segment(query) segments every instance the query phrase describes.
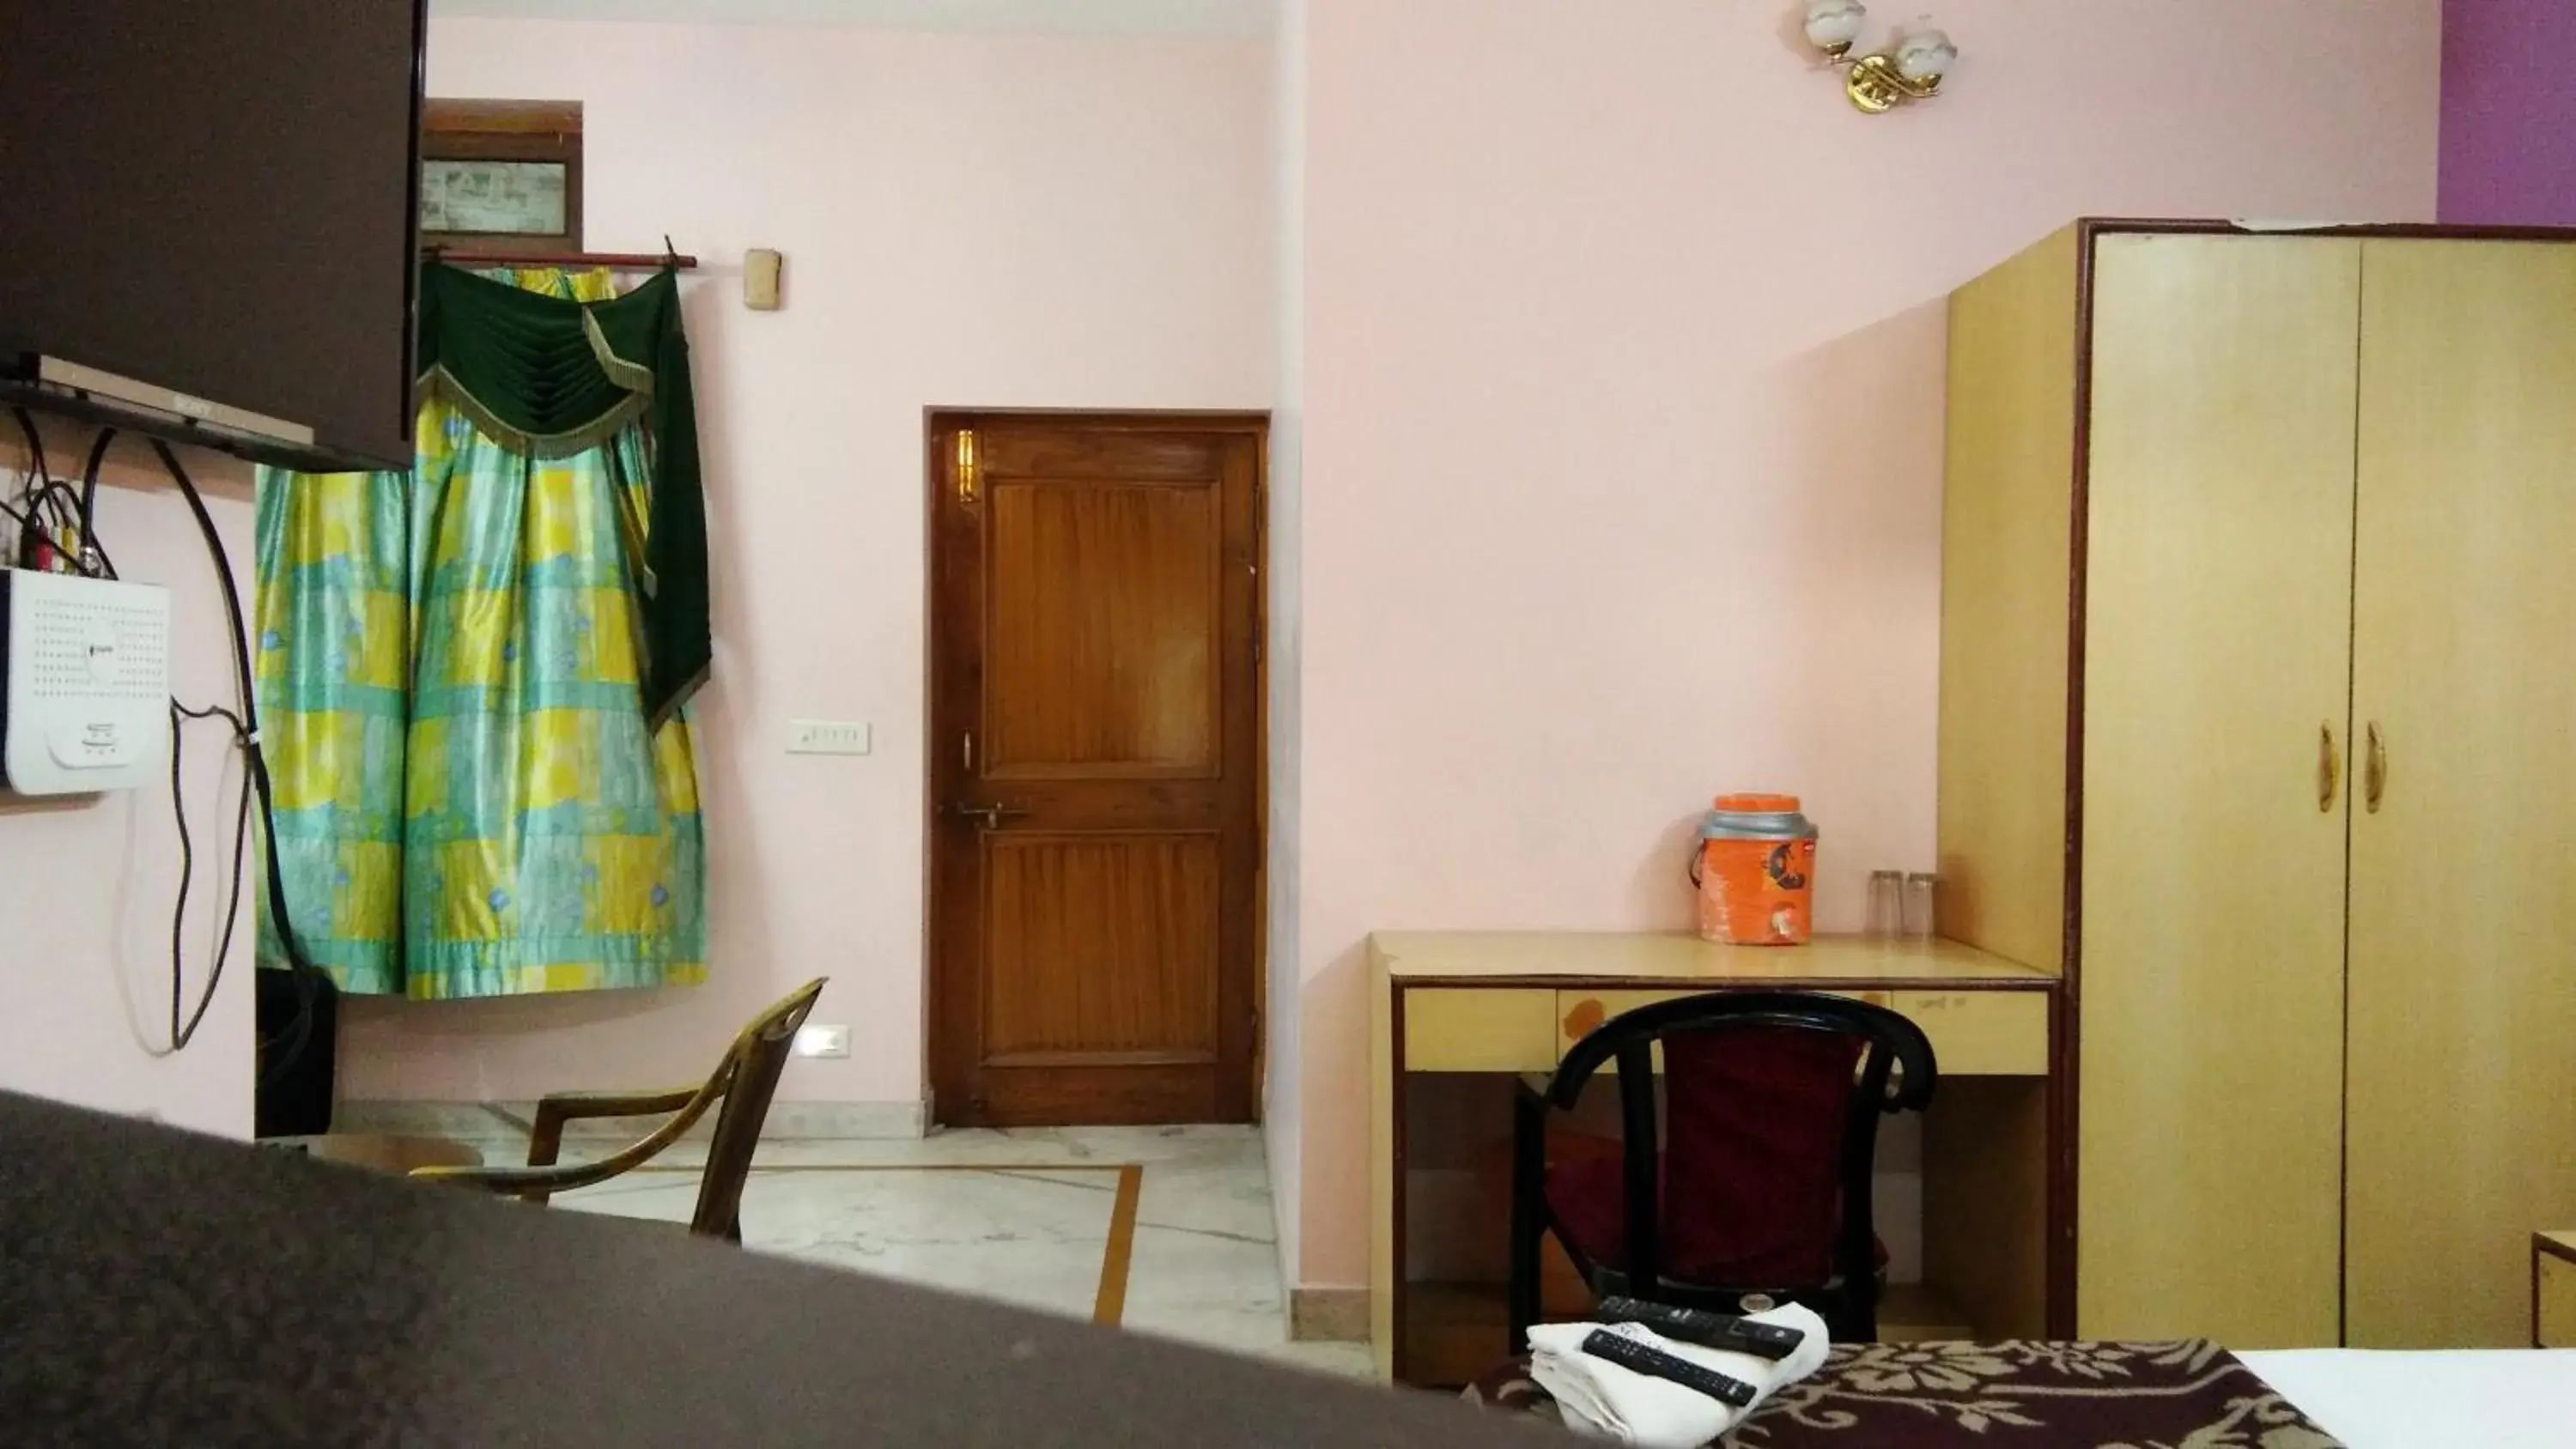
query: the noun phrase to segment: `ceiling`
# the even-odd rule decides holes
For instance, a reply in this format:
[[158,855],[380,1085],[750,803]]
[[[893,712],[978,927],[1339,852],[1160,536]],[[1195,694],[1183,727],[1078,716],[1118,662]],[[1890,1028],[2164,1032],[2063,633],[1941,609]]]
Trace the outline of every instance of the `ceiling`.
[[1276,0],[429,0],[432,18],[466,17],[847,26],[913,30],[1056,34],[1144,34],[1250,36],[1270,34],[1275,26]]

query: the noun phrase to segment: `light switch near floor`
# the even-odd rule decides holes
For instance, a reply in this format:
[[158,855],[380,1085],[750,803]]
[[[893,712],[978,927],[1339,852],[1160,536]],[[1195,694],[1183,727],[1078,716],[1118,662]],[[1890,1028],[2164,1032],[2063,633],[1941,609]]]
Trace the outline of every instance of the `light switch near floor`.
[[790,721],[790,736],[787,749],[790,754],[868,755],[872,747],[872,726],[866,722],[799,719]]

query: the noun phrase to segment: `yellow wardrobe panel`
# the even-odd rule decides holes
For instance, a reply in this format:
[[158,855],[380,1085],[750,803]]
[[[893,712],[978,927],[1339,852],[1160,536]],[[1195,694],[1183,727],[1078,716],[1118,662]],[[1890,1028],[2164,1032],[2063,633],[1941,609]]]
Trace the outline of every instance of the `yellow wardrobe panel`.
[[1939,919],[1945,934],[2018,962],[2052,971],[2062,970],[2065,910],[2068,635],[2081,228],[2071,225],[1958,291],[1950,301],[1944,506],[1938,785]]
[[[2530,1333],[2529,1235],[2576,1218],[2576,659],[2576,246],[2375,240],[2365,248],[2353,710],[2364,736],[2352,835],[2347,1330],[2354,1347],[2525,1346]],[[2368,737],[2376,730],[2385,769],[2374,769]]]
[[2087,1338],[2213,1337],[2237,1349],[2332,1344],[2338,1334],[2347,712],[2360,242],[2345,239],[2108,235],[2096,250],[2084,603],[2077,1332]]

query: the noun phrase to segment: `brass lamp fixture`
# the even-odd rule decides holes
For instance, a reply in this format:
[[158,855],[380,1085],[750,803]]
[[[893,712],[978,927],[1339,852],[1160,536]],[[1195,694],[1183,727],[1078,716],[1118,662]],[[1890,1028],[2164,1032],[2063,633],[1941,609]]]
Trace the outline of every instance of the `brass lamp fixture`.
[[1937,93],[1944,74],[1957,59],[1959,51],[1944,32],[1930,27],[1903,33],[1892,50],[1853,57],[1851,53],[1868,16],[1862,0],[1806,0],[1804,30],[1808,39],[1835,65],[1847,71],[1846,92],[1855,107],[1868,114],[1883,114],[1904,103],[1929,99]]

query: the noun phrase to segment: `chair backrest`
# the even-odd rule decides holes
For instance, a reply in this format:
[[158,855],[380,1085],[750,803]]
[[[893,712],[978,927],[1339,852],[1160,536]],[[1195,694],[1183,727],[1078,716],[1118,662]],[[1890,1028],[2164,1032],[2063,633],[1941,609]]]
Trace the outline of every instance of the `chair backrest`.
[[760,1014],[739,1033],[705,1090],[722,1095],[690,1230],[694,1234],[738,1238],[740,1202],[765,1119],[796,1035],[814,1007],[827,981],[819,977]]
[[[1871,1190],[1878,1118],[1929,1104],[1938,1071],[1932,1047],[1918,1026],[1896,1012],[1847,998],[1799,993],[1717,992],[1650,1005],[1607,1021],[1571,1048],[1549,1087],[1550,1105],[1570,1109],[1601,1064],[1616,1061],[1621,1092],[1625,1268],[1631,1294],[1652,1299],[1659,1278],[1749,1288],[1787,1288],[1860,1281],[1876,1269]],[[1663,1052],[1663,1109],[1659,1135],[1653,1052]]]

